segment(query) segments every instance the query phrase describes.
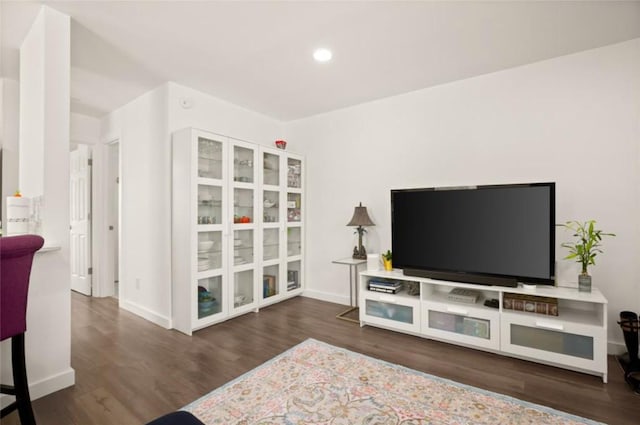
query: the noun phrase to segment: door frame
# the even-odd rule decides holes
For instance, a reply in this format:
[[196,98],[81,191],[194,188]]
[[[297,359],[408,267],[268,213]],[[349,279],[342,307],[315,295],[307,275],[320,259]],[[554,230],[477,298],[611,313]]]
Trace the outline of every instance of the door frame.
[[[122,152],[120,143],[121,137],[114,137],[96,145],[93,158],[94,172],[95,179],[93,185],[94,190],[92,197],[95,212],[92,231],[94,235],[93,246],[94,273],[93,296],[98,297],[105,297],[117,295],[120,301],[123,286],[119,285],[119,293],[115,295],[114,271],[114,261],[113,248],[110,244],[109,227],[112,223],[109,211],[110,150],[114,145],[118,144],[118,176],[121,176]],[[122,276],[120,256],[121,248],[121,228],[122,214],[121,201],[122,185],[118,184],[118,208],[117,212],[118,228],[118,244],[117,248],[118,256],[118,275]]]

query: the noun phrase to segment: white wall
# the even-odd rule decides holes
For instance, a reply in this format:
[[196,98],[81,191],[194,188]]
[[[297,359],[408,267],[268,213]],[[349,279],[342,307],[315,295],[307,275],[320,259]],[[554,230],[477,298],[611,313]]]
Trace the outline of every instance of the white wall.
[[[44,5],[20,48],[19,186],[26,197],[43,196],[42,224],[40,232],[45,239],[45,245],[57,245],[59,250],[36,254],[32,269],[27,312],[26,359],[32,398],[37,398],[73,384],[75,377],[70,365],[70,278],[69,255],[69,174],[70,42],[70,18]],[[2,377],[9,375],[10,368],[7,359],[2,357]],[[9,342],[3,341],[3,351]]]
[[[165,327],[171,327],[171,207],[171,133],[180,128],[195,127],[245,140],[263,143],[273,142],[282,135],[280,123],[258,114],[227,103],[191,89],[172,83],[167,83],[138,98],[103,118],[101,126],[101,142],[105,143],[115,139],[120,139],[121,171],[121,224],[120,303],[122,307]],[[183,99],[188,99],[191,106],[184,109],[179,102]]]
[[[358,202],[362,201],[376,224],[364,238],[369,253],[390,249],[390,189],[397,188],[549,181],[557,182],[556,221],[596,219],[602,228],[619,236],[604,241],[604,252],[591,272],[595,283],[609,300],[609,340],[622,341],[621,333],[614,320],[621,309],[640,310],[640,216],[640,38],[631,41],[393,97],[289,123],[286,127],[286,138],[290,143],[300,145],[307,158],[307,295],[348,303],[348,270],[343,266],[330,264],[332,259],[349,256],[357,242],[351,228],[345,226]],[[570,237],[558,231],[558,244]],[[573,273],[559,278],[577,280]],[[558,250],[557,258],[561,258],[564,251]]]
[[70,118],[70,140],[72,145],[83,144],[94,145],[99,142],[100,132],[100,119],[77,113],[71,113]]
[[1,218],[4,229],[6,227],[6,197],[13,195],[18,186],[18,174],[19,152],[18,145],[19,123],[18,113],[19,109],[19,85],[18,81],[4,78],[0,80],[0,107],[2,111],[0,114],[0,133],[2,149],[2,180],[1,197],[2,209]]
[[[284,129],[283,123],[260,114],[223,101],[190,88],[173,83],[168,83],[169,95],[168,99],[169,115],[169,131],[173,132],[183,128],[192,127],[250,142],[257,143],[273,147],[275,139],[281,139]],[[190,106],[186,108],[182,106],[182,100],[186,100]]]

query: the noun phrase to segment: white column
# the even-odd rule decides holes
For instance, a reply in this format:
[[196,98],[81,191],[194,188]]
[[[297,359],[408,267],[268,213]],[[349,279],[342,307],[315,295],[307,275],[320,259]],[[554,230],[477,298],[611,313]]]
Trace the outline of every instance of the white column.
[[[70,277],[69,254],[69,152],[70,118],[70,17],[44,5],[26,36],[20,49],[20,125],[19,148],[19,185],[24,197],[42,197],[42,223],[40,232],[45,239],[45,245],[56,245],[58,250],[36,254],[32,270],[27,313],[26,352],[27,369],[32,400],[74,384],[74,372],[70,365]],[[3,356],[2,362],[3,376],[7,376],[8,360]]]

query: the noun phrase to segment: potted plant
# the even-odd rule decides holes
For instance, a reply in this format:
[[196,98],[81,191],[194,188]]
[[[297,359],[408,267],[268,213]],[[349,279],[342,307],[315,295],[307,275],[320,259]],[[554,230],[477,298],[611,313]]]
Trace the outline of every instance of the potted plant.
[[392,266],[392,252],[388,249],[387,252],[381,255],[383,260],[384,267],[386,271],[392,271],[393,267]]
[[590,220],[585,222],[571,221],[559,225],[574,232],[575,241],[562,243],[561,246],[568,249],[570,253],[563,259],[575,259],[576,262],[580,263],[582,268],[579,277],[579,291],[584,292],[591,292],[591,277],[588,273],[588,266],[595,265],[595,258],[598,253],[603,253],[601,246],[601,241],[603,236],[615,236],[615,234],[609,233],[605,233],[601,230],[595,228],[595,220]]

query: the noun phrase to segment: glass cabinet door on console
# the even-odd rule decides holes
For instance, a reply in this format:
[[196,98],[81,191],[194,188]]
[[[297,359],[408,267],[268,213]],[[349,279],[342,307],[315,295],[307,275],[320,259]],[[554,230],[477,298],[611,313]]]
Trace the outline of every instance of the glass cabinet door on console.
[[[508,309],[503,310],[502,327],[502,350],[513,354],[536,358],[547,362],[570,365],[576,368],[601,371],[606,381],[607,364],[606,355],[606,301],[597,289],[593,288],[591,293],[581,294],[580,300],[558,298],[556,315],[546,315]],[[555,292],[563,292],[572,293],[568,288],[557,288]]]
[[451,295],[456,287],[447,285],[446,283],[434,284],[423,282],[421,287],[422,297],[422,333],[430,337],[456,341],[456,342],[484,348],[498,350],[500,346],[500,330],[499,309],[483,305],[485,300],[499,298],[499,292],[491,287],[483,287],[468,285],[464,288],[468,291],[467,296],[476,297],[473,301],[464,302]]
[[362,278],[366,279],[359,294],[360,316],[361,323],[368,323],[400,329],[412,333],[418,333],[420,330],[420,295],[409,295],[408,286],[400,288],[396,293],[389,293],[379,292],[372,289],[374,285],[369,286],[369,278]]

